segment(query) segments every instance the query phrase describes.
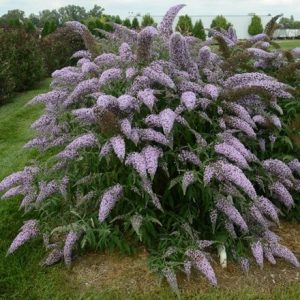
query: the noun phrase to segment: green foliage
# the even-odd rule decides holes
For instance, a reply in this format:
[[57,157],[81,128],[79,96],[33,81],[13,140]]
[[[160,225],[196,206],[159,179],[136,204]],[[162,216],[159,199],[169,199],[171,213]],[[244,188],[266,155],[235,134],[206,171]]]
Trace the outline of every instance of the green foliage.
[[43,37],[44,37],[52,33],[57,29],[57,25],[55,21],[53,20],[47,20],[45,23],[44,27],[41,34],[42,36]]
[[15,91],[22,91],[32,87],[44,77],[44,69],[42,52],[40,46],[40,41],[36,33],[27,33],[24,29],[8,29],[0,32],[0,51],[2,59],[7,62],[10,66],[11,73],[15,84]]
[[95,4],[93,8],[88,12],[88,15],[91,17],[100,18],[102,16],[104,9],[100,6]]
[[0,53],[0,66],[1,64],[0,73],[0,105],[1,105],[7,101],[11,95],[14,90],[15,86],[11,69],[9,62],[2,59]]
[[138,17],[134,17],[132,21],[132,28],[134,29],[138,29],[140,26],[139,22],[137,18]]
[[151,16],[150,14],[147,14],[143,16],[141,24],[142,27],[151,26],[155,24],[154,20]]
[[251,20],[251,22],[248,28],[248,33],[253,36],[263,32],[263,26],[261,22],[261,18],[258,16],[254,15]]
[[288,29],[300,29],[300,21],[295,21],[293,16],[289,17],[291,18],[282,17],[279,22],[279,24],[281,24],[283,28]]
[[193,32],[193,26],[192,22],[191,17],[187,15],[182,15],[184,16],[180,16],[178,22],[176,26],[176,30],[182,33],[183,34],[187,35]]
[[117,24],[122,24],[122,20],[121,20],[120,16],[116,15],[118,16],[116,16],[113,18],[113,22]]
[[206,34],[204,29],[203,24],[201,20],[198,20],[194,25],[193,31],[192,32],[193,36],[194,36],[204,41],[205,39],[206,41]]
[[214,28],[219,29],[217,28],[222,28],[226,30],[231,26],[231,25],[224,16],[220,15],[216,16],[212,21],[212,24],[211,22],[210,28]]
[[47,74],[50,75],[54,71],[68,65],[71,63],[70,59],[73,53],[77,51],[85,48],[84,44],[80,35],[76,33],[70,29],[66,27],[62,27],[57,29],[54,33],[48,35],[42,39],[42,44],[45,66]]
[[129,18],[127,18],[123,21],[123,25],[129,28],[131,28],[132,24],[131,26],[131,22]]
[[62,24],[68,21],[82,21],[87,18],[87,14],[85,9],[86,8],[75,5],[67,5],[67,6],[59,8],[58,11],[58,12],[60,15],[60,23]]

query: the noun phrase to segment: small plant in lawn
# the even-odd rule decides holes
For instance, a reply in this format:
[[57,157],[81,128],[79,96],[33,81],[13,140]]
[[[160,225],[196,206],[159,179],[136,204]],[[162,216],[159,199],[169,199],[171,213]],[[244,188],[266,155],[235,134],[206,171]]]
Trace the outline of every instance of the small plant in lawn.
[[[158,28],[147,26],[138,33],[120,24],[113,24],[115,31],[107,34],[117,52],[97,54],[97,44],[86,27],[78,22],[68,22],[67,26],[82,35],[87,50],[78,51],[72,57],[78,59],[76,66],[55,71],[52,75],[51,92],[34,97],[31,103],[45,103],[45,113],[32,126],[39,134],[24,147],[36,147],[42,152],[51,149],[53,156],[49,159],[41,160],[3,179],[0,183],[0,191],[6,191],[2,198],[7,199],[20,194],[24,197],[19,207],[37,217],[25,223],[9,249],[10,254],[28,240],[40,235],[44,236],[44,244],[49,253],[43,264],[50,265],[63,259],[68,267],[78,249],[118,249],[131,254],[141,243],[150,252],[150,267],[165,277],[175,293],[180,295],[175,272],[182,270],[190,277],[191,267],[202,273],[213,286],[217,285],[211,254],[218,250],[224,267],[227,256],[241,264],[242,270],[247,271],[253,260],[262,269],[265,259],[274,264],[276,257],[282,258],[299,268],[298,259],[288,248],[280,244],[280,237],[273,232],[273,227],[279,224],[279,214],[287,213],[296,205],[293,196],[300,189],[300,163],[296,157],[283,158],[279,149],[276,153],[274,143],[285,134],[285,118],[280,105],[293,98],[296,89],[272,77],[289,67],[300,53],[299,48],[286,52],[270,50],[270,40],[267,34],[259,34],[246,41],[239,42],[232,28],[211,31],[212,38],[200,46],[197,52],[189,50],[195,40],[172,31],[174,19],[184,5],[178,5],[169,9]],[[219,44],[219,50],[208,46],[213,40]]]

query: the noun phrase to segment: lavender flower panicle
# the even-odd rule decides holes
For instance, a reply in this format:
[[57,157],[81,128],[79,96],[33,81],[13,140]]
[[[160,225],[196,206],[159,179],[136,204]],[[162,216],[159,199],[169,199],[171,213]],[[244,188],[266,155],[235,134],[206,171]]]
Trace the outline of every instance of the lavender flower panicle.
[[194,175],[193,171],[186,171],[183,176],[182,183],[183,194],[185,195],[186,193],[187,188],[196,181],[195,175]]
[[173,6],[167,11],[158,27],[158,30],[161,36],[167,41],[171,35],[173,31],[172,27],[173,25],[173,23],[178,13],[185,5],[186,4],[178,4],[180,5]]
[[190,258],[195,268],[203,274],[209,281],[212,285],[217,286],[217,280],[213,269],[210,264],[208,260],[202,251],[198,250],[187,250],[185,254]]
[[256,242],[251,243],[251,250],[254,257],[257,263],[260,267],[262,270],[263,266],[263,249],[262,245],[260,241],[256,241]]
[[110,142],[112,146],[115,153],[122,163],[123,159],[124,161],[125,155],[125,143],[124,139],[120,136],[118,135],[119,136],[112,137],[110,140]]
[[110,188],[106,191],[104,193],[101,197],[101,199],[99,211],[99,221],[102,222],[106,219],[112,209],[115,205],[118,200],[122,197],[123,193],[123,188],[120,184],[116,184]]
[[64,261],[67,266],[70,266],[72,261],[72,252],[74,247],[80,236],[79,233],[75,232],[76,231],[71,230],[67,235],[65,242],[63,251]]
[[227,200],[223,198],[219,198],[217,202],[216,205],[219,211],[223,212],[231,221],[240,227],[243,232],[248,232],[248,227],[246,223],[241,215],[235,207]]
[[36,220],[27,220],[21,228],[21,230],[14,240],[13,241],[9,248],[7,252],[7,255],[11,254],[30,239],[35,237],[39,234],[38,225],[38,221]]
[[153,181],[153,179],[156,173],[158,166],[158,161],[161,156],[162,156],[163,152],[160,148],[148,145],[142,149],[142,153],[144,156],[147,171]]
[[223,144],[218,144],[214,146],[214,148],[215,152],[221,155],[223,155],[230,160],[234,162],[242,169],[248,169],[250,168],[246,160],[242,154],[232,146],[226,143],[221,143]]
[[163,274],[171,288],[177,296],[178,297],[180,297],[180,294],[176,277],[176,275],[173,270],[168,267],[165,267],[162,271]]

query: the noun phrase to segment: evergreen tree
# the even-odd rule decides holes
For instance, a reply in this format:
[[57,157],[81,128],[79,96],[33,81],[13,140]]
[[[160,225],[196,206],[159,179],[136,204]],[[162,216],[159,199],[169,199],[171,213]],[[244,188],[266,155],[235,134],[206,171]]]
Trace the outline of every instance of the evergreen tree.
[[205,39],[206,41],[206,35],[203,25],[202,21],[199,19],[195,24],[192,32],[193,36],[194,36],[204,41]]
[[248,28],[248,33],[253,36],[263,32],[263,26],[261,20],[262,19],[258,16],[254,15],[252,18],[251,22]]
[[134,29],[138,29],[140,27],[139,22],[137,18],[138,17],[134,17],[132,21],[132,28]]
[[187,15],[183,15],[185,16],[180,16],[178,22],[176,26],[176,30],[180,32],[185,35],[186,35],[193,32],[193,26],[191,18]]
[[150,14],[147,14],[143,16],[141,24],[142,27],[151,26],[155,24],[154,20],[151,16]]
[[130,19],[126,18],[123,22],[123,25],[129,28],[131,28],[131,23]]
[[231,22],[230,24],[225,17],[221,15],[216,16],[213,20],[210,26],[210,28],[216,28],[214,29],[222,28],[226,30],[231,26]]

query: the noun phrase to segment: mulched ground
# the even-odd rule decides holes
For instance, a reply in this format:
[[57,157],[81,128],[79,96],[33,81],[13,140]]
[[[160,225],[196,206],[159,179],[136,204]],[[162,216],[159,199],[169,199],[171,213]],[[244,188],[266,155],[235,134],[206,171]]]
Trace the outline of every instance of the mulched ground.
[[[141,293],[158,292],[161,287],[159,279],[157,275],[150,272],[147,265],[147,252],[142,252],[133,257],[124,256],[117,254],[105,254],[89,253],[77,259],[72,268],[68,273],[68,279],[76,283],[80,290],[90,289],[103,290],[109,289],[110,291],[130,293],[136,292]],[[266,262],[263,270],[260,270],[257,266],[253,264],[248,275],[244,275],[236,264],[229,262],[227,269],[222,269],[218,263],[217,256],[214,267],[219,283],[219,289],[226,291],[250,289],[258,292],[262,292],[267,294],[275,288],[288,286],[291,283],[300,283],[300,270],[279,259],[276,265],[272,265]],[[280,228],[274,229],[282,238],[281,243],[287,246],[300,258],[300,224],[282,223]],[[179,278],[179,285],[182,290],[189,291],[204,291],[210,289],[210,286],[201,274],[194,272],[189,283],[183,273]],[[165,281],[162,286],[166,286]]]

